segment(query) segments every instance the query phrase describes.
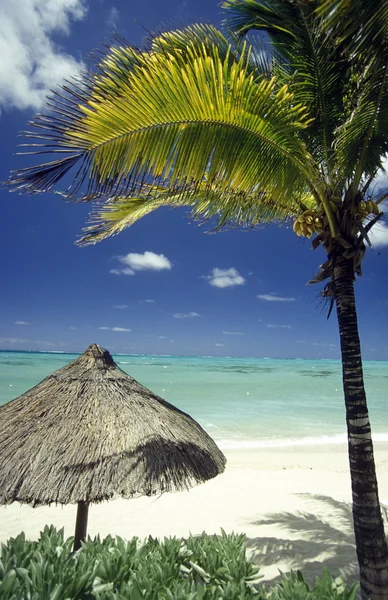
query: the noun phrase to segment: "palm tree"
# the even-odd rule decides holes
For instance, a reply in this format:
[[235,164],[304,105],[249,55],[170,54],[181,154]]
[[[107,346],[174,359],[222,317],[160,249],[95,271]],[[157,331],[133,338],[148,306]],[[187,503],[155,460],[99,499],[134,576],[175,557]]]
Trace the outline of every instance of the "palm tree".
[[[378,206],[385,196],[371,197],[371,185],[388,149],[388,91],[385,69],[363,41],[365,36],[373,37],[374,50],[381,43],[355,12],[343,19],[345,0],[273,0],[269,2],[250,0],[224,0],[228,24],[235,32],[230,41],[212,26],[196,25],[156,36],[144,50],[135,49],[119,38],[88,76],[63,87],[50,101],[51,113],[36,116],[26,137],[40,138],[41,144],[33,144],[32,153],[55,153],[52,162],[25,168],[11,175],[11,186],[25,192],[55,191],[57,183],[65,176],[69,185],[61,196],[94,203],[88,226],[78,243],[85,246],[118,233],[156,208],[190,206],[194,218],[211,220],[217,228],[229,226],[251,227],[265,222],[293,222],[296,234],[313,238],[312,245],[324,249],[327,259],[311,282],[327,281],[322,293],[332,306],[336,306],[341,346],[355,534],[363,599],[388,599],[388,552],[379,502],[370,426],[364,386],[354,291],[355,274],[359,275],[369,231],[382,215]],[[261,49],[241,38],[254,27],[267,33]],[[377,27],[372,10],[365,17]]]

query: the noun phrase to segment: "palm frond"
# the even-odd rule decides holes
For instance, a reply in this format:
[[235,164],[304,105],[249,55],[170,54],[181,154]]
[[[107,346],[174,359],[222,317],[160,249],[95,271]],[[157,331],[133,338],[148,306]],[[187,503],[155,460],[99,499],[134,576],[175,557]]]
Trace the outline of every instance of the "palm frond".
[[343,57],[351,66],[351,77],[346,102],[351,108],[338,131],[335,144],[338,151],[339,167],[351,182],[352,187],[355,191],[364,179],[370,179],[381,165],[381,158],[387,151],[386,140],[388,136],[387,122],[388,50],[388,3],[384,0],[375,0],[369,3],[362,0],[355,0],[350,3],[343,0],[320,0],[316,11],[322,20],[322,26],[339,49]]
[[[120,45],[113,43],[108,46],[108,52],[97,64],[97,74],[89,76],[88,81],[89,94],[93,94],[94,101],[97,101],[99,95],[102,102],[106,99],[111,100],[126,94],[128,87],[126,80],[135,69],[143,64],[143,52],[120,39]],[[90,97],[86,97],[84,101],[87,102]],[[73,90],[69,90],[71,95]]]
[[116,97],[127,93],[128,87],[127,77],[137,67],[141,67],[151,54],[164,54],[175,55],[181,58],[185,55],[190,44],[200,44],[204,52],[211,52],[215,44],[223,61],[226,57],[230,57],[230,45],[224,36],[213,25],[194,24],[180,30],[164,32],[147,42],[148,50],[142,50],[134,47],[120,38],[116,39],[119,43],[113,43],[108,46],[108,52],[102,59],[97,62],[97,76],[92,79],[93,95],[95,100],[99,91],[103,100],[111,96]]
[[349,77],[347,64],[342,59],[340,50],[327,35],[315,11],[316,2],[301,2],[289,0],[274,0],[270,2],[255,0],[225,0],[222,5],[226,12],[226,24],[234,28],[242,35],[252,30],[259,30],[269,35],[273,54],[277,63],[277,72],[284,80],[289,82],[297,102],[303,102],[312,120],[303,137],[309,150],[330,180],[334,179],[335,161],[333,144],[336,130],[343,115],[343,105],[342,101],[346,84]]
[[164,32],[152,39],[149,48],[149,52],[159,53],[174,54],[180,56],[184,56],[193,44],[201,46],[204,52],[212,56],[214,51],[214,47],[218,47],[218,52],[221,59],[232,58],[230,51],[231,47],[230,44],[223,34],[212,25],[197,23],[182,29]]
[[388,61],[387,64],[377,72],[372,69],[366,69],[363,74],[358,76],[358,85],[359,91],[356,97],[356,103],[352,112],[337,132],[336,151],[337,158],[340,169],[344,172],[349,180],[353,180],[354,190],[358,188],[363,179],[374,176],[377,169],[382,166],[382,159],[388,151]]
[[77,242],[77,245],[84,246],[97,243],[107,238],[118,234],[132,225],[141,218],[163,206],[172,206],[183,205],[182,200],[179,204],[179,199],[176,195],[159,193],[155,191],[148,195],[133,197],[103,200],[98,201],[90,213],[87,226],[83,229],[83,234]]
[[356,57],[360,60],[369,60],[380,65],[386,52],[388,41],[388,5],[386,0],[375,0],[371,1],[361,0],[320,0],[316,9],[317,14],[322,17],[324,25],[331,37],[341,44],[345,55]]
[[[297,102],[287,86],[279,87],[276,80],[256,79],[249,66],[249,49],[245,48],[238,57],[233,54],[232,48],[209,43],[204,44],[196,39],[187,43],[183,52],[175,47],[175,38],[164,35],[163,40],[155,41],[164,51],[138,52],[116,49],[112,60],[107,56],[98,73],[90,77],[84,85],[67,89],[60,107],[49,116],[36,116],[33,126],[39,130],[26,135],[44,141],[39,153],[70,153],[69,157],[16,172],[11,179],[12,187],[32,193],[37,190],[51,189],[76,163],[79,169],[66,193],[68,197],[92,198],[109,197],[113,199],[138,194],[151,185],[161,186],[181,196],[198,191],[206,180],[208,193],[216,183],[218,194],[227,193],[239,194],[241,198],[249,198],[260,190],[275,200],[300,193],[315,173],[311,166],[311,158],[298,135],[309,124],[304,107]],[[107,93],[106,85],[117,93]]]
[[281,2],[281,0],[274,0],[273,2],[257,0],[225,0],[221,3],[221,7],[226,11],[226,17],[223,24],[228,28],[240,36],[245,36],[250,30],[254,29],[267,32],[280,45],[284,44],[288,46],[291,38],[296,36],[291,27],[298,25],[297,22],[289,21],[297,16],[296,4],[289,2]]
[[263,45],[260,40],[249,40],[250,51],[246,51],[246,45],[238,36],[231,32],[229,36],[231,42],[218,30],[212,25],[198,23],[187,27],[181,30],[164,32],[159,36],[153,39],[149,47],[150,52],[162,53],[167,51],[169,54],[176,53],[181,57],[186,54],[188,49],[193,43],[201,45],[203,51],[207,52],[212,56],[216,45],[221,61],[228,59],[230,67],[235,62],[237,57],[247,60],[246,66],[247,72],[255,75],[264,74],[268,75],[269,71],[269,67],[268,62],[270,58],[265,50]]
[[250,197],[243,197],[231,191],[221,193],[215,185],[210,189],[205,182],[200,188],[184,195],[161,188],[150,187],[142,190],[142,195],[107,200],[101,199],[96,203],[89,216],[88,225],[84,228],[82,237],[77,241],[78,245],[83,246],[97,243],[109,237],[116,235],[150,213],[162,207],[178,208],[191,207],[191,218],[205,222],[213,221],[215,229],[228,226],[254,227],[259,224],[263,224],[275,221],[284,222],[307,208],[316,208],[316,201],[312,194],[307,193],[275,200],[262,192],[258,192]]

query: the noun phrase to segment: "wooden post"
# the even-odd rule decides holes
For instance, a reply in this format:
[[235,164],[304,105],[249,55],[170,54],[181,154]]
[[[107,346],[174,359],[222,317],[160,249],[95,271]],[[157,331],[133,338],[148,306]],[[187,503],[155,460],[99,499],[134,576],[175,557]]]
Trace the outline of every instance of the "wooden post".
[[84,501],[79,501],[78,504],[75,531],[73,552],[77,550],[81,547],[81,541],[84,541],[86,539],[88,516],[89,504]]

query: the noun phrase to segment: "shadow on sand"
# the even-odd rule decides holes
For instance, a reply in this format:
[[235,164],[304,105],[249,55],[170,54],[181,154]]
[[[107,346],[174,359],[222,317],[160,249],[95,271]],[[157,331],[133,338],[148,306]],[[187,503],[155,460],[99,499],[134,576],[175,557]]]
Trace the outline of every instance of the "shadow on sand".
[[[275,583],[280,577],[278,569],[284,572],[301,569],[307,581],[311,585],[321,573],[324,567],[328,568],[334,577],[341,576],[350,585],[358,580],[358,568],[352,522],[352,512],[350,504],[345,502],[340,502],[328,496],[308,494],[299,494],[310,503],[314,512],[278,513],[269,514],[266,518],[251,523],[258,526],[275,525],[286,533],[285,539],[270,537],[247,538],[247,546],[253,553],[253,560],[260,567],[274,566],[265,577],[269,585]],[[325,516],[318,516],[321,511]]]

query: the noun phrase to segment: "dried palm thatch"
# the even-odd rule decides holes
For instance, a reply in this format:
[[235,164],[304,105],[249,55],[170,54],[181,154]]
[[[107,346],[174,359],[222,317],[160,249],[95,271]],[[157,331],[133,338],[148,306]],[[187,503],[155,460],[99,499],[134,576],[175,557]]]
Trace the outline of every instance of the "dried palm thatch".
[[212,478],[224,470],[226,459],[214,442],[196,421],[143,386],[117,366],[108,352],[94,343],[79,358],[51,375],[29,391],[0,408],[0,504],[9,504],[15,501],[37,505],[56,503],[78,503],[78,517],[86,525],[88,504],[121,496],[125,498],[182,490]]

